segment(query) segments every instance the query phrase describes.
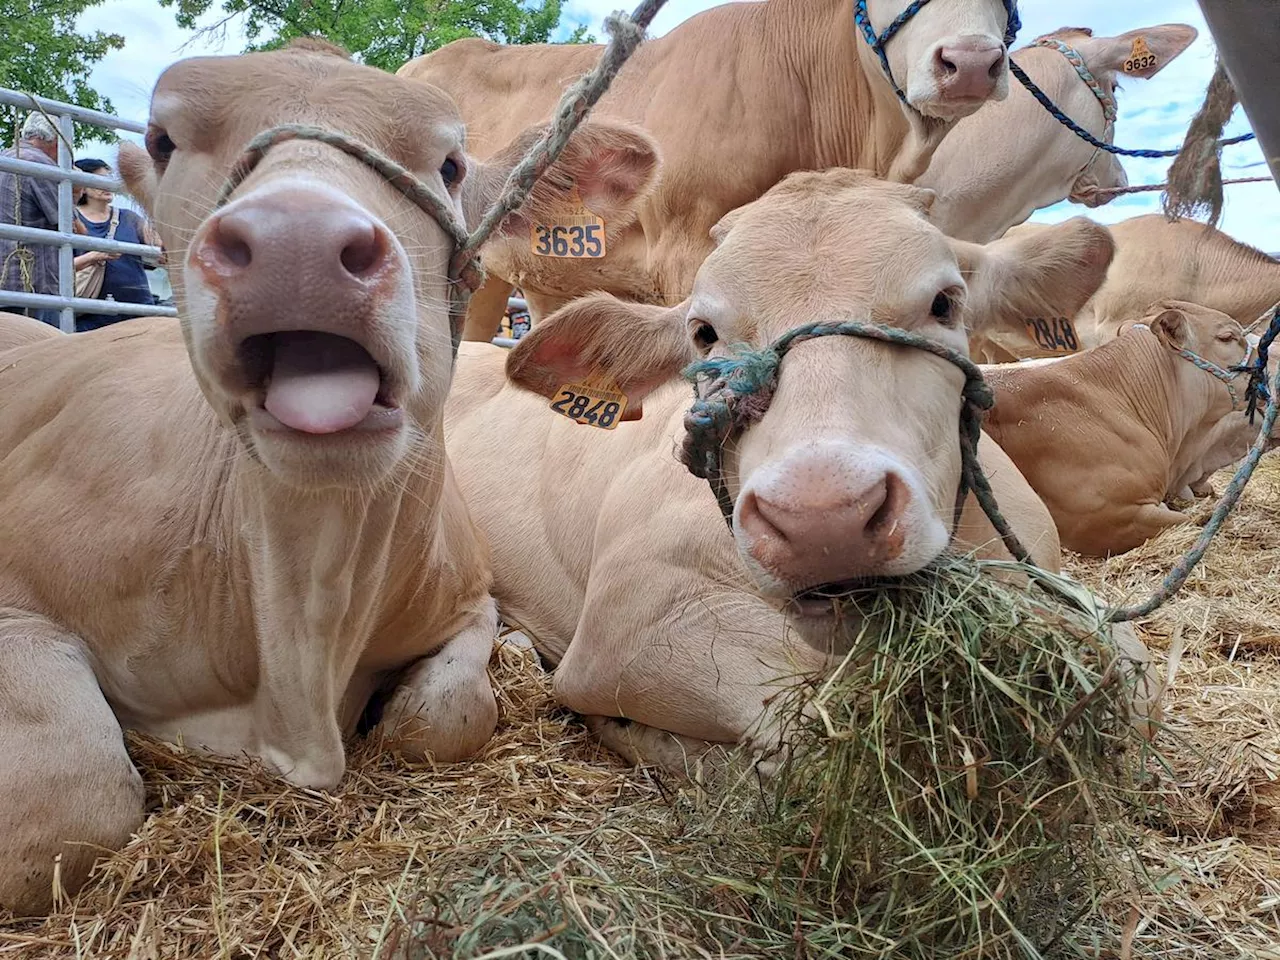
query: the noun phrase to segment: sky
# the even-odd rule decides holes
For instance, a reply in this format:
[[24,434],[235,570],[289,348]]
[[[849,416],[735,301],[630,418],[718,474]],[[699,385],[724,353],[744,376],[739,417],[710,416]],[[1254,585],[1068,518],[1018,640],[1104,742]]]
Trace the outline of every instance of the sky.
[[[1191,117],[1199,107],[1214,66],[1214,51],[1211,37],[1195,0],[1072,0],[1064,23],[1064,0],[1021,0],[1022,29],[1020,44],[1062,26],[1091,26],[1096,36],[1114,35],[1136,28],[1171,22],[1191,24],[1201,33],[1193,45],[1150,80],[1128,79],[1120,93],[1115,142],[1123,147],[1157,149],[1178,148]],[[126,36],[125,47],[108,55],[92,72],[91,83],[112,100],[118,115],[145,123],[151,89],[166,65],[190,55],[240,53],[245,44],[240,21],[233,21],[218,35],[197,36],[176,26],[172,8],[161,8],[157,0],[109,0],[81,15],[80,28],[110,30]],[[1280,193],[1272,182],[1228,186],[1221,228],[1236,238],[1269,251],[1280,251],[1274,225],[1280,221]],[[1036,212],[1031,220],[1054,222],[1085,212],[1104,224],[1159,210],[1159,192],[1120,197],[1093,211],[1065,202]],[[603,18],[631,0],[567,0],[562,25],[564,33],[583,22],[601,39]],[[1267,175],[1256,141],[1225,149],[1222,166],[1225,177]],[[718,4],[719,0],[669,0],[650,29],[650,36],[661,35],[692,15]],[[1170,160],[1122,159],[1132,185],[1163,182]],[[1240,134],[1250,129],[1242,109],[1237,109],[1226,135]],[[110,147],[95,151],[111,163]],[[204,21],[212,24],[220,18],[216,9]]]

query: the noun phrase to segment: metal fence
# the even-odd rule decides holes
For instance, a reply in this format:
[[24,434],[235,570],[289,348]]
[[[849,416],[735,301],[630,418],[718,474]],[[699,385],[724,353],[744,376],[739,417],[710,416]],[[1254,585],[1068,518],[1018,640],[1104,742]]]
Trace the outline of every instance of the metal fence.
[[0,289],[0,306],[60,310],[59,326],[65,332],[74,332],[74,313],[120,314],[177,317],[177,311],[171,307],[75,297],[73,249],[137,255],[153,259],[161,256],[161,248],[79,235],[73,232],[74,211],[72,186],[97,187],[119,193],[122,185],[116,180],[84,173],[74,167],[70,146],[74,141],[74,122],[112,130],[145,133],[145,125],[107,113],[0,87],[0,103],[26,110],[39,109],[55,120],[59,132],[58,167],[0,156],[0,172],[58,181],[58,223],[56,232],[0,222],[0,238],[35,245],[56,245],[59,249],[58,269],[59,287],[57,296]]

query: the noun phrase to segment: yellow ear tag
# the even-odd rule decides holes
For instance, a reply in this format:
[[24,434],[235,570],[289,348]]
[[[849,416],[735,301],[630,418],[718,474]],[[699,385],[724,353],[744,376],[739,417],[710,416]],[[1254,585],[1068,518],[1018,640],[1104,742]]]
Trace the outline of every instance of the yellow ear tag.
[[1072,354],[1078,352],[1080,343],[1072,322],[1069,318],[1028,318],[1023,321],[1028,333],[1040,348],[1054,354]]
[[1144,37],[1140,36],[1134,39],[1129,56],[1123,61],[1122,70],[1128,74],[1146,71],[1155,68],[1159,62],[1158,57],[1150,50]]
[[626,410],[628,399],[612,382],[597,382],[599,378],[586,378],[592,382],[564,384],[558,390],[550,405],[552,410],[580,424],[585,424],[607,430],[614,429]]
[[575,185],[571,190],[567,203],[559,209],[543,217],[544,222],[534,222],[530,228],[531,251],[536,256],[571,259],[597,259],[606,256],[606,238],[605,221],[585,206]]

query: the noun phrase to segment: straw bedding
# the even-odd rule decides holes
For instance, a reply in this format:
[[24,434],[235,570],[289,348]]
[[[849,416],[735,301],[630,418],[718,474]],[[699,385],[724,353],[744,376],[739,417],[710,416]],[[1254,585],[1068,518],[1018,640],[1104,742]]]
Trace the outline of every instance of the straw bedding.
[[[897,916],[924,923],[901,908],[933,897],[929,869],[897,873],[901,887],[874,883],[873,873],[903,862],[902,850],[840,847],[840,825],[813,771],[865,758],[868,741],[846,736],[819,750],[827,767],[785,764],[777,784],[745,778],[727,793],[682,783],[657,771],[628,769],[592,741],[578,720],[554,706],[548,680],[526,650],[504,643],[493,661],[503,716],[497,737],[476,761],[451,767],[409,766],[373,743],[353,746],[347,778],[333,795],[289,788],[246,765],[191,756],[165,744],[132,737],[131,750],[148,784],[150,817],[122,853],[102,859],[96,879],[46,921],[0,920],[0,957],[481,957],[875,956],[872,932]],[[1092,798],[1106,808],[1097,831],[1067,827],[1044,844],[1045,857],[991,871],[992,900],[973,899],[970,948],[948,947],[936,956],[1022,956],[1020,945],[993,918],[993,903],[1043,918],[1046,900],[1058,925],[1080,918],[1049,952],[1080,957],[1280,958],[1280,510],[1280,461],[1267,458],[1223,533],[1181,596],[1140,626],[1163,675],[1172,674],[1157,757],[1128,750],[1133,783],[1099,766]],[[1195,536],[1184,528],[1111,562],[1069,561],[1069,572],[1113,601],[1142,596]],[[999,795],[964,762],[967,739],[944,731],[939,741],[960,754],[949,799]],[[1118,730],[1102,702],[1067,738],[1079,748],[1105,747]],[[866,702],[839,699],[827,722],[866,724]],[[926,956],[928,947],[907,937],[883,956]],[[861,926],[830,921],[878,903]],[[1072,889],[1062,857],[1074,858],[1085,885]],[[1021,878],[1021,889],[999,888],[1000,877]],[[919,850],[943,848],[922,836]],[[890,887],[903,898],[884,907]],[[1028,833],[1017,850],[1040,843]]]

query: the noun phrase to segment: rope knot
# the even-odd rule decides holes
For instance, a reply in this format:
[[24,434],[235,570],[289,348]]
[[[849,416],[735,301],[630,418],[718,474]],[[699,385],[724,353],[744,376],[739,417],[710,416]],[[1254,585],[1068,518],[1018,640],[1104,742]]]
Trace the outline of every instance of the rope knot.
[[777,375],[781,357],[771,346],[758,351],[740,346],[733,355],[707,358],[689,365],[682,374],[695,385],[697,395],[685,418],[685,435],[682,445],[682,460],[692,474],[702,479],[711,479],[719,473],[719,452],[731,434],[760,420],[768,409],[777,385]]

